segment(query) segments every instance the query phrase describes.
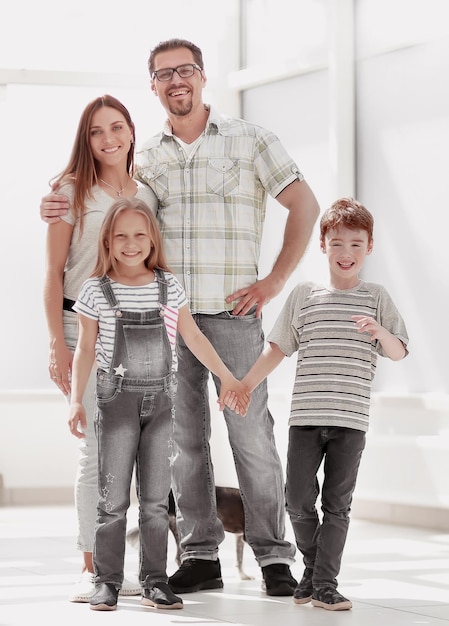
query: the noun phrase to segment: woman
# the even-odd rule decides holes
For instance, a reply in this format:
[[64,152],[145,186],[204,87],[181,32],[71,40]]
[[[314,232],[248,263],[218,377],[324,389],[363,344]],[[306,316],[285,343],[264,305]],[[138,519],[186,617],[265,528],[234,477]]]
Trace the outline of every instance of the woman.
[[[72,361],[77,339],[77,317],[72,309],[82,284],[92,272],[96,261],[98,236],[104,215],[116,199],[136,197],[146,202],[156,212],[157,199],[149,188],[133,180],[135,128],[128,111],[121,102],[108,94],[95,99],[87,105],[81,116],[69,162],[55,182],[57,190],[70,198],[70,210],[60,221],[48,225],[44,298],[50,342],[50,357],[49,372],[53,381],[67,397],[70,393],[70,385]],[[83,553],[82,575],[70,593],[69,600],[75,602],[88,602],[95,591],[92,556],[97,503],[97,447],[93,425],[95,405],[95,376],[93,371],[83,399],[87,414],[87,424],[80,442],[79,462],[75,485],[75,502],[78,518],[78,535],[77,546]],[[140,586],[125,580],[121,590],[121,595],[136,595],[141,593]]]

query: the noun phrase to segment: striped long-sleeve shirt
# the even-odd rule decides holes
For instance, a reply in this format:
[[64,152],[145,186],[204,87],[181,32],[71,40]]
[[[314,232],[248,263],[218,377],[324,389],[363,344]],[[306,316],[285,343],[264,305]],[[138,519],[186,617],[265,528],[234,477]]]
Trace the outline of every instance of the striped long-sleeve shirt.
[[371,387],[376,368],[377,354],[384,356],[380,342],[372,341],[369,333],[359,333],[352,319],[352,315],[366,315],[372,317],[407,346],[408,338],[404,322],[386,290],[381,285],[360,281],[357,287],[347,290],[338,290],[311,283],[302,283],[293,289],[267,340],[276,344],[288,357],[297,351],[297,367],[292,399],[289,424],[303,426],[339,426],[368,431]]

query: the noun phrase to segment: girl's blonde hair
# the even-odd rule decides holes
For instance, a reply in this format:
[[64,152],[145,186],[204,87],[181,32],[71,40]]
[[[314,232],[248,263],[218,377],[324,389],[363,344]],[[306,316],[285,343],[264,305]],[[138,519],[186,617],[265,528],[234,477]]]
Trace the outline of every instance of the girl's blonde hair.
[[93,155],[90,140],[90,131],[92,124],[92,116],[103,107],[109,107],[117,110],[124,118],[132,134],[132,142],[127,157],[127,171],[131,177],[134,172],[135,127],[128,110],[121,102],[112,96],[107,94],[96,98],[87,105],[81,115],[70,158],[66,168],[51,182],[56,182],[58,186],[65,183],[74,184],[74,198],[73,209],[76,219],[80,219],[80,234],[83,230],[83,225],[86,199],[92,198],[92,187],[98,182],[97,163]]
[[116,222],[119,217],[128,211],[133,211],[138,213],[144,217],[147,223],[148,232],[152,242],[152,246],[148,256],[145,260],[145,266],[149,269],[159,268],[163,270],[170,271],[166,260],[159,226],[156,218],[147,204],[142,200],[135,198],[121,198],[115,201],[106,214],[99,234],[97,263],[92,273],[92,277],[101,277],[108,273],[112,269],[117,272],[117,262],[111,252],[111,247],[110,243],[114,232]]

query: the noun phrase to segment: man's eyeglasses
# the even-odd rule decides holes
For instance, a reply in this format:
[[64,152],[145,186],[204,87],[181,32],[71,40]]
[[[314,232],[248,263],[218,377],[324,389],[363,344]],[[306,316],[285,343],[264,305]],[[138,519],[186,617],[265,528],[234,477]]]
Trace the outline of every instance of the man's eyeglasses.
[[158,70],[153,72],[153,77],[156,77],[159,81],[164,82],[171,80],[175,71],[182,78],[186,78],[190,77],[194,74],[194,70],[196,69],[201,72],[202,68],[196,64],[185,64],[174,68],[166,68]]

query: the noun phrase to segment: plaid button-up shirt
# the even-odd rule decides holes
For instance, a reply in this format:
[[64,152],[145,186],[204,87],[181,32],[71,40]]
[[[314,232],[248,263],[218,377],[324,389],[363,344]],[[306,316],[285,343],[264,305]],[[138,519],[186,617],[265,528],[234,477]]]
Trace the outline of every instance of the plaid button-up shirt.
[[226,297],[241,288],[248,286],[257,280],[260,246],[266,207],[267,193],[274,197],[295,180],[303,180],[303,176],[276,136],[272,132],[239,119],[226,118],[211,108],[208,123],[191,154],[187,154],[173,135],[168,121],[161,133],[149,140],[137,154],[137,178],[151,187],[157,196],[159,203],[157,215],[170,268],[184,286],[192,313],[216,313],[232,309],[234,305],[225,303]]

